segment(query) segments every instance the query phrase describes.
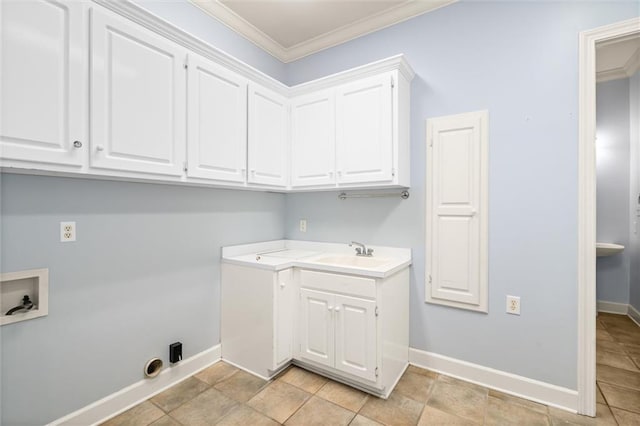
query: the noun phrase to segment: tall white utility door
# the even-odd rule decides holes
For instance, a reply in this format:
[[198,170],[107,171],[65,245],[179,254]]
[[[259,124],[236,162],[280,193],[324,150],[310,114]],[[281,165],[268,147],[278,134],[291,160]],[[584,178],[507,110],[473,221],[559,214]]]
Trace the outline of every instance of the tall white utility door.
[[426,274],[426,300],[429,302],[486,312],[487,308],[488,277],[487,240],[488,214],[488,111],[482,111],[431,119],[427,120],[427,196],[426,225],[427,233]]
[[381,182],[392,180],[393,156],[392,113],[392,101],[393,77],[391,72],[340,86],[336,90],[336,137],[337,179],[338,183]]
[[299,336],[300,340],[300,357],[328,366],[333,367],[334,363],[334,332],[333,311],[334,295],[324,292],[306,289],[300,289],[301,301],[300,311],[301,315],[300,332]]
[[298,187],[333,184],[335,183],[335,114],[333,91],[327,90],[294,98],[291,105],[292,147],[292,187]]
[[187,52],[183,48],[160,36],[110,12],[92,9],[91,22],[91,150],[90,162],[92,167],[128,171],[180,176],[184,168],[186,80],[184,67]]
[[188,162],[187,175],[191,177],[244,183],[246,171],[247,104],[247,80],[201,56],[190,54],[188,69],[188,135],[187,150]]
[[376,345],[377,340],[376,331],[375,301],[352,297],[335,295],[336,341],[335,368],[345,372],[368,380],[375,381],[376,358],[377,354]]
[[0,155],[2,159],[19,160],[77,166],[82,165],[86,152],[84,103],[86,94],[85,86],[86,80],[85,74],[86,52],[82,2],[58,2],[38,0],[34,1],[0,1],[0,42],[1,60],[0,77]]
[[288,146],[287,139],[288,135],[287,126],[288,102],[286,98],[274,92],[254,84],[250,84],[248,99],[249,104],[248,131],[248,164],[249,168],[248,183],[287,187],[287,172]]

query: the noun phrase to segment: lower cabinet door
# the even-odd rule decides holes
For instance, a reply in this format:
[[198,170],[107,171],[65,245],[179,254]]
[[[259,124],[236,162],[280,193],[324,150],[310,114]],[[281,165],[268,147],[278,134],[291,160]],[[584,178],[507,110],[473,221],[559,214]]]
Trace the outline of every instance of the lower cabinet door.
[[291,359],[293,355],[292,346],[293,337],[294,305],[294,300],[295,288],[292,281],[292,275],[291,268],[277,273],[277,279],[275,285],[275,303],[274,307],[275,323],[274,360],[273,370]]
[[306,289],[300,289],[301,296],[300,319],[300,354],[301,358],[331,367],[333,367],[334,359],[334,341],[333,304],[335,297],[333,294]]
[[335,304],[334,308],[335,314],[335,368],[344,372],[372,381],[376,381],[376,358],[377,354],[376,341],[376,318],[375,313],[376,305],[375,301],[345,296],[335,295]]

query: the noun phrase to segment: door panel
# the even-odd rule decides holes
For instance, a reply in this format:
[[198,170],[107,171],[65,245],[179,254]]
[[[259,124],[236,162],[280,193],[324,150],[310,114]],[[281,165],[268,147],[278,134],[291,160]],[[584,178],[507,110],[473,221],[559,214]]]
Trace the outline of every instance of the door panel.
[[427,300],[445,304],[452,302],[477,310],[486,309],[487,276],[486,251],[487,166],[486,161],[486,113],[471,113],[454,116],[430,119],[428,123],[429,148],[427,185],[428,189],[427,202],[427,267],[432,280],[428,285]]
[[92,139],[91,167],[178,176],[183,174],[185,134],[185,96],[186,84],[184,70],[185,50],[172,42],[108,12],[93,9],[91,32],[91,86],[92,104],[91,117]]
[[333,366],[334,360],[334,337],[333,308],[334,296],[323,292],[305,289],[300,289],[301,299],[301,318],[300,329],[301,357],[328,366]]
[[266,185],[283,187],[287,186],[287,101],[283,96],[256,85],[249,85],[249,97],[248,155],[249,171],[248,182]]
[[375,381],[376,357],[376,321],[375,310],[376,306],[375,301],[345,296],[335,295],[336,341],[335,368],[350,374],[369,380]]
[[338,171],[338,183],[381,182],[392,180],[393,150],[392,121],[392,87],[390,74],[384,74],[341,86],[336,89],[336,139]]
[[209,179],[237,182],[244,182],[246,172],[247,80],[200,56],[190,54],[188,77],[188,172],[188,176]]
[[331,91],[324,91],[300,97],[293,100],[292,107],[292,186],[296,187],[335,184],[335,123],[334,98]]
[[[82,2],[34,1],[0,1],[1,24],[0,28],[1,56],[0,109],[0,153],[2,159],[20,160],[76,166],[80,166],[85,162],[86,145],[84,125],[86,121],[84,102],[86,97],[84,72],[86,60],[86,48],[84,44],[83,9]],[[76,140],[85,146],[73,147]]]

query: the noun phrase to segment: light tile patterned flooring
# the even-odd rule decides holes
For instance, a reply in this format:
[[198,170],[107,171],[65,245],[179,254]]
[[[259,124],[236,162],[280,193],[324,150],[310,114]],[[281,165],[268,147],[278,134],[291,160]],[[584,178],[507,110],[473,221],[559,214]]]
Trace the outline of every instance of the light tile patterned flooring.
[[379,399],[296,367],[290,367],[275,379],[267,382],[223,362],[219,362],[182,382],[104,423],[105,426],[125,425],[129,426],[230,425],[350,425],[354,426],[387,425],[640,425],[640,328],[628,318],[618,315],[600,314],[597,321],[597,377],[598,391],[597,419],[580,416],[547,406],[511,396],[433,372],[410,366],[388,400]]

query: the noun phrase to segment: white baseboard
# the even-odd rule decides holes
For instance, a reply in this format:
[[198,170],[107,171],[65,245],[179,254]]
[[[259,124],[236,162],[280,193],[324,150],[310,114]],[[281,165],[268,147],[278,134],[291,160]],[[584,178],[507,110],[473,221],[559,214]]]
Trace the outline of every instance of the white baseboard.
[[611,302],[599,300],[597,302],[597,311],[599,312],[617,314],[627,315],[629,309],[629,305],[624,303]]
[[71,425],[96,425],[122,412],[159,393],[211,365],[221,359],[221,347],[219,344],[182,361],[174,366],[166,368],[155,378],[144,379],[110,395],[52,422],[48,426]]
[[413,348],[409,348],[409,362],[413,365],[427,369],[509,394],[573,412],[577,412],[578,400],[578,391],[558,386],[517,375],[425,351]]
[[631,305],[629,305],[628,311],[628,315],[639,327],[640,325],[640,312]]

